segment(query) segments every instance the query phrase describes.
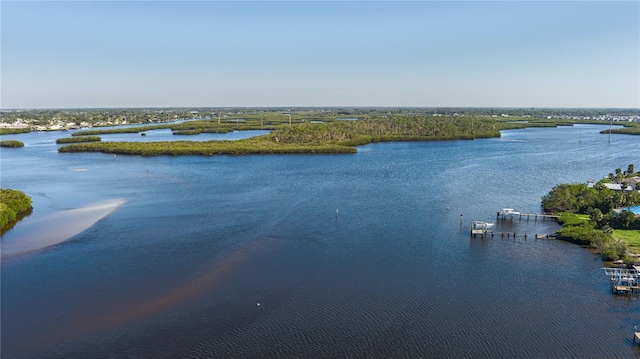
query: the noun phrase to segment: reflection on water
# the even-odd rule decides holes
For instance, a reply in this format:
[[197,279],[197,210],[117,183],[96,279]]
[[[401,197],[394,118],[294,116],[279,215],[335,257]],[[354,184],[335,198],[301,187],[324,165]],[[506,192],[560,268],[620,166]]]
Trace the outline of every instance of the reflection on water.
[[62,242],[72,237],[85,230],[112,212],[125,202],[121,199],[112,200],[93,204],[81,208],[66,210],[44,216],[30,222],[29,227],[21,227],[21,231],[20,236],[9,241],[3,240],[1,249],[3,257],[24,253],[48,247]]

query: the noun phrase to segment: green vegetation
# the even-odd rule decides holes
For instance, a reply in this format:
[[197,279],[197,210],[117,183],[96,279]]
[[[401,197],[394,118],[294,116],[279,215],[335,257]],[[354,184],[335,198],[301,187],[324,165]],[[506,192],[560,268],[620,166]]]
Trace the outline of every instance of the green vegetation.
[[16,134],[27,133],[31,132],[31,129],[27,127],[28,128],[0,128],[0,135]]
[[[163,128],[170,127],[176,134],[187,134],[211,132],[228,132],[234,130],[269,129],[272,133],[258,137],[234,141],[210,141],[202,142],[188,141],[166,142],[106,142],[63,146],[58,150],[62,152],[96,151],[110,153],[150,155],[195,155],[285,153],[356,153],[355,146],[376,142],[395,141],[427,141],[499,137],[501,129],[520,128],[527,126],[522,123],[517,124],[488,118],[479,119],[470,117],[454,116],[394,115],[376,119],[363,119],[356,121],[342,121],[325,119],[325,123],[311,123],[300,115],[292,116],[292,124],[277,122],[273,118],[265,119],[244,119],[240,121],[230,120],[226,122],[215,120],[203,120],[163,126]],[[149,126],[144,126],[143,130],[150,130]],[[82,131],[81,134],[88,134],[88,131]]]
[[584,225],[589,223],[589,215],[582,215],[568,212],[564,212],[559,214],[558,222],[563,225],[568,226],[579,226]]
[[13,148],[24,147],[24,143],[20,141],[14,140],[3,140],[1,141],[0,142],[0,147],[8,147]]
[[331,112],[303,112],[291,114],[291,124],[288,116],[274,112],[255,112],[238,114],[207,120],[197,120],[180,123],[143,126],[117,129],[98,129],[74,132],[73,136],[77,136],[114,133],[134,133],[152,130],[170,128],[175,135],[196,135],[202,133],[224,133],[236,130],[271,130],[270,134],[256,138],[235,141],[146,142],[133,143],[127,142],[106,142],[81,145],[80,144],[60,147],[60,152],[70,152],[91,151],[126,154],[153,155],[204,155],[227,154],[307,153],[351,153],[356,152],[355,146],[376,142],[401,141],[423,141],[469,139],[499,137],[501,130],[531,127],[552,127],[560,125],[573,125],[578,120],[554,119],[536,119],[528,117],[476,117],[455,115],[449,116],[419,113],[379,114],[375,112],[360,114],[357,121],[339,121],[340,117],[353,115],[342,115]]
[[613,237],[617,239],[621,240],[627,243],[629,250],[634,253],[640,253],[640,231],[636,230],[628,230],[616,229],[613,233]]
[[175,135],[198,135],[202,133],[200,130],[180,130],[178,131],[173,131],[172,134]]
[[[624,127],[620,129],[611,129],[611,133],[614,134],[640,135],[640,123],[634,122],[627,122],[623,123],[616,123],[616,125],[623,125]],[[609,133],[609,129],[605,130],[600,131],[601,134],[607,134]]]
[[640,191],[612,190],[606,187],[605,183],[612,183],[624,184],[626,179],[638,175],[633,164],[629,164],[626,171],[617,169],[607,177],[590,187],[585,184],[561,184],[555,187],[546,195],[542,199],[542,205],[545,211],[554,212],[561,212],[559,221],[564,227],[557,232],[560,238],[579,244],[592,246],[600,250],[604,260],[614,260],[625,257],[630,248],[636,253],[640,252],[640,217],[636,217],[631,211],[624,209],[640,204]]
[[59,138],[56,141],[57,144],[75,143],[84,142],[97,142],[101,141],[101,138],[97,136],[73,136],[75,137]]
[[0,227],[3,229],[18,220],[22,214],[27,213],[31,208],[31,198],[20,191],[6,188],[0,189]]
[[329,153],[352,153],[356,151],[354,147],[334,145],[321,145],[311,146],[291,144],[279,144],[273,141],[252,138],[238,141],[213,141],[199,142],[183,141],[161,142],[107,142],[65,145],[60,148],[59,152],[98,152],[122,154],[133,154],[146,156],[167,155],[201,155],[208,156],[215,155],[270,154],[276,154]]
[[[366,121],[400,117],[462,117],[491,120],[502,124],[503,129],[548,126],[565,126],[577,123],[604,124],[614,123],[626,128],[612,131],[616,133],[639,134],[640,109],[570,109],[556,108],[552,109],[538,108],[442,108],[352,107],[238,108],[226,108],[181,108],[93,109],[14,110],[1,110],[0,122],[17,126],[30,126],[26,128],[14,129],[0,129],[0,134],[17,133],[45,130],[76,129],[94,127],[92,130],[79,131],[75,136],[108,133],[133,133],[162,128],[170,128],[177,134],[197,134],[191,131],[222,133],[237,129],[269,129],[291,124],[295,125],[313,122],[330,122],[345,118],[355,118]],[[96,128],[100,127],[130,124],[158,124],[150,127],[101,130]],[[206,127],[197,120],[213,119]],[[177,124],[178,120],[196,120],[187,123]]]

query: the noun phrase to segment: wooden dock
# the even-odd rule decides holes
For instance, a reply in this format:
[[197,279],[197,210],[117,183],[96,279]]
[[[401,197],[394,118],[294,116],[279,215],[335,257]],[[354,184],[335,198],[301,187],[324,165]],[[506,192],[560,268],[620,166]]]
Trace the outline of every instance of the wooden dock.
[[610,289],[613,294],[640,294],[640,274],[636,268],[632,269],[620,268],[603,268],[605,274],[610,277]]
[[472,229],[471,232],[471,236],[474,237],[476,236],[487,237],[516,238],[516,237],[527,238],[531,237],[537,239],[555,239],[557,235],[553,234],[531,234],[526,232],[522,233],[499,231],[488,230]]
[[[494,225],[479,221],[473,221],[471,227],[471,231],[470,233],[472,237],[479,236],[483,238],[488,237],[494,237],[498,236],[503,238],[505,237],[509,238],[524,237],[524,238],[533,237],[537,239],[556,239],[556,234],[528,234],[527,232],[521,233],[489,230],[488,227]],[[528,220],[532,217],[536,222],[540,217],[542,220],[549,219],[556,219],[559,217],[554,214],[523,213],[510,208],[503,208],[502,210],[497,212],[496,219],[504,221],[509,218],[512,222],[515,217],[520,219],[525,218]]]

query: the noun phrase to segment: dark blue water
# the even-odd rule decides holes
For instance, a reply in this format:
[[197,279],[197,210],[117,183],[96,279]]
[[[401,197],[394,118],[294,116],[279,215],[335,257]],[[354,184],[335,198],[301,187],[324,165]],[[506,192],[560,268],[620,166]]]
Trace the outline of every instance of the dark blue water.
[[[119,197],[127,202],[85,231],[58,245],[26,254],[2,258],[2,358],[55,357],[311,357],[638,357],[640,351],[631,344],[633,325],[640,324],[639,298],[610,295],[599,257],[586,249],[562,241],[527,238],[469,238],[471,220],[495,221],[495,212],[506,206],[526,212],[540,212],[540,198],[558,183],[599,179],[618,167],[640,163],[639,137],[600,135],[601,126],[583,126],[505,131],[501,138],[470,141],[381,143],[358,147],[358,154],[188,157],[145,157],[96,154],[58,154],[52,140],[60,134],[39,133],[2,137],[19,139],[27,145],[21,149],[1,149],[2,187],[18,188],[34,198],[34,213],[2,237],[3,242],[20,240],[21,227],[36,226],[40,216]],[[550,233],[558,227],[551,221],[518,221],[496,225],[497,229],[533,233]]]

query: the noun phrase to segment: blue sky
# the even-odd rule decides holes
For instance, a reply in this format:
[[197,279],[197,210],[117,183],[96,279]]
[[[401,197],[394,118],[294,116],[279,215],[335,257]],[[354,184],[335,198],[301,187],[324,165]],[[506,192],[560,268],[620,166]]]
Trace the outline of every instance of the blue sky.
[[539,1],[409,2],[211,2],[124,1],[120,2],[51,2],[1,1],[1,108],[145,107],[196,106],[410,106],[515,107],[640,107],[640,2]]

